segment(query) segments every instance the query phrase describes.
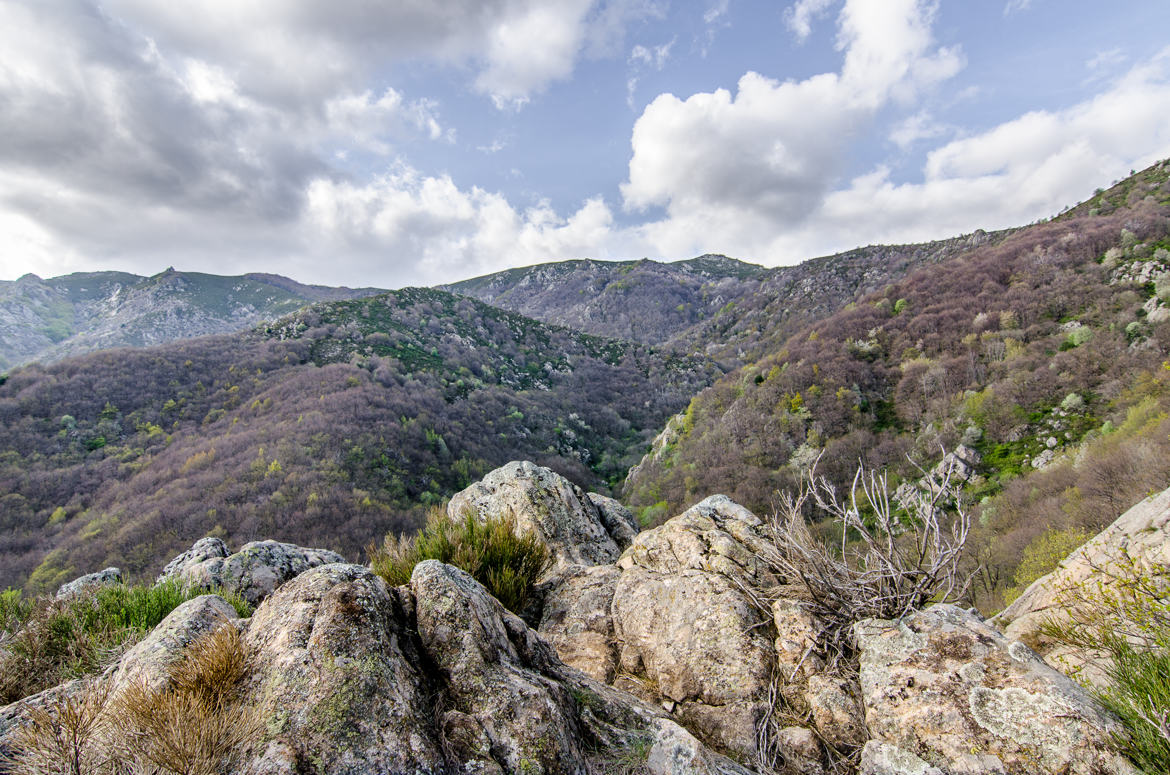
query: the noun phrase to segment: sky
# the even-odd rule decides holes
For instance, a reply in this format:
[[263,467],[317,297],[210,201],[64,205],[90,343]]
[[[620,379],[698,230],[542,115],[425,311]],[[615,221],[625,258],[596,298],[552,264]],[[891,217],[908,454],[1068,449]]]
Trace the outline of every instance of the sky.
[[449,282],[510,267],[573,258],[675,260],[713,252],[767,265],[784,265],[866,244],[915,242],[1028,223],[1049,216],[1170,153],[1170,3],[1158,0],[836,0],[183,0],[0,0],[0,280],[108,269],[151,275],[168,268],[226,274],[277,272],[307,283],[395,288]]

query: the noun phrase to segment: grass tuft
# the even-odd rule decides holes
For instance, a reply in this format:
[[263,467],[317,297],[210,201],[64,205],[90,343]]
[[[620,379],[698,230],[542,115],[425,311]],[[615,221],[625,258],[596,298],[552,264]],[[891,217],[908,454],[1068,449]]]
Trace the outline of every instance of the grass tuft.
[[437,507],[430,509],[426,526],[414,537],[387,535],[381,545],[371,544],[367,549],[372,569],[394,587],[408,583],[415,564],[427,559],[436,559],[463,569],[479,581],[508,609],[518,614],[528,605],[537,580],[550,565],[551,559],[545,546],[533,535],[517,535],[515,521],[510,518],[490,518],[482,522],[470,513],[456,519],[449,517],[443,509]]

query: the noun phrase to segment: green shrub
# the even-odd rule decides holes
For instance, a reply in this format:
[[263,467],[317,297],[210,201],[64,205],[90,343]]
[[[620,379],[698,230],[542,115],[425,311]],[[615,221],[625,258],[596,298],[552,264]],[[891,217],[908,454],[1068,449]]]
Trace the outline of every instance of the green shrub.
[[1140,564],[1123,552],[1119,558],[1098,569],[1098,580],[1060,590],[1061,602],[1069,617],[1046,623],[1043,634],[1077,650],[1104,671],[1109,683],[1103,687],[1089,685],[1099,700],[1120,719],[1126,733],[1114,735],[1114,746],[1145,772],[1170,772],[1170,567]]
[[408,583],[415,564],[427,559],[436,559],[463,569],[479,581],[509,610],[519,614],[528,605],[535,582],[549,566],[551,559],[546,548],[533,535],[517,535],[514,519],[508,518],[491,518],[481,521],[469,513],[457,519],[449,517],[443,509],[434,506],[429,512],[426,526],[416,535],[411,537],[387,535],[381,546],[372,543],[367,549],[372,569],[390,584],[396,586]]
[[8,589],[0,593],[0,634],[8,632],[16,628],[26,620],[31,607],[30,603],[24,599],[20,590]]
[[1061,561],[1091,538],[1092,534],[1080,528],[1071,527],[1064,529],[1050,528],[1030,542],[1023,552],[1013,578],[1015,585],[1004,592],[1004,601],[1009,604],[1019,597],[1028,586],[1041,577],[1054,570]]
[[[201,588],[184,588],[180,582],[172,580],[155,585],[104,585],[73,598],[61,601],[46,597],[25,603],[8,591],[0,599],[0,616],[5,616],[6,605],[16,612],[8,616],[14,624],[0,654],[0,704],[8,704],[66,680],[99,672],[149,632],[181,603],[208,592]],[[217,592],[230,602],[240,616],[251,616],[251,607],[239,596]]]

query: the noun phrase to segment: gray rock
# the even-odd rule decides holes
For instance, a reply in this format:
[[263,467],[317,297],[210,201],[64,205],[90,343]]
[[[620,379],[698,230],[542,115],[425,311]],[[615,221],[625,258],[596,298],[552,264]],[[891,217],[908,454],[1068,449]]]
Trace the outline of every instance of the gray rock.
[[872,740],[863,747],[859,768],[858,775],[947,775],[942,770],[928,764],[915,755],[890,744]]
[[617,662],[611,607],[621,570],[612,565],[594,566],[569,566],[544,597],[542,616],[538,629],[554,647],[561,660],[600,681],[610,683],[615,679]]
[[579,488],[557,473],[529,462],[511,462],[491,472],[480,481],[453,496],[448,505],[448,514],[455,518],[468,512],[485,517],[509,517],[514,518],[517,532],[533,534],[547,546],[553,559],[550,575],[558,574],[569,565],[594,565],[612,563],[620,554],[620,547],[605,526],[608,519],[619,533],[622,519],[610,505],[605,506],[608,515],[604,517],[596,504]]
[[631,511],[615,499],[593,493],[587,493],[586,497],[596,507],[606,531],[622,551],[628,547],[641,530],[641,527]]
[[121,570],[116,567],[109,567],[100,571],[82,576],[61,586],[56,593],[56,600],[64,600],[75,597],[94,588],[109,584],[123,584],[123,576]]
[[425,671],[426,661],[413,638],[409,596],[403,597],[363,566],[334,563],[310,570],[284,585],[258,607],[244,635],[256,668],[249,685],[249,695],[260,705],[270,735],[244,772],[287,775],[302,772],[305,762],[317,762],[315,771],[324,775],[393,772],[438,772],[444,761],[435,727],[433,697],[440,688]]
[[1063,560],[1055,570],[1032,583],[1016,600],[992,620],[1010,638],[1023,641],[1034,648],[1053,664],[1059,667],[1083,664],[1088,656],[1076,650],[1053,643],[1042,634],[1041,627],[1046,620],[1062,621],[1068,617],[1062,600],[1066,591],[1077,586],[1101,584],[1105,594],[1116,582],[1106,569],[1125,554],[1140,568],[1170,566],[1170,488],[1138,503],[1123,514],[1107,528]]
[[675,716],[709,743],[750,757],[755,753],[756,725],[760,718],[774,660],[774,644],[760,625],[763,618],[736,583],[773,587],[776,581],[756,558],[761,520],[724,496],[712,496],[655,529],[641,533],[616,564],[623,571],[616,585],[612,607],[613,629],[620,646],[619,670],[642,679],[643,686],[676,703]]
[[203,595],[180,604],[145,637],[123,655],[112,675],[111,694],[116,694],[132,683],[143,684],[152,688],[159,688],[166,684],[168,669],[194,641],[225,623],[235,623],[239,619],[235,609],[218,595]]
[[[1137,773],[1122,757],[1109,751],[1110,736],[1120,728],[1075,682],[1049,666],[1025,645],[1009,640],[975,615],[951,605],[937,605],[898,621],[866,620],[855,625],[854,634],[859,650],[861,687],[867,727],[872,740],[894,748],[871,750],[870,761],[889,761],[895,748],[945,772],[986,773],[1096,775]],[[871,773],[884,772],[874,763]]]
[[204,538],[196,542],[191,549],[175,558],[165,568],[157,580],[178,579],[188,586],[219,589],[238,594],[254,606],[280,586],[307,570],[324,564],[345,562],[344,557],[332,551],[299,547],[295,545],[268,540],[247,543],[236,553],[230,553],[224,542],[217,538]]

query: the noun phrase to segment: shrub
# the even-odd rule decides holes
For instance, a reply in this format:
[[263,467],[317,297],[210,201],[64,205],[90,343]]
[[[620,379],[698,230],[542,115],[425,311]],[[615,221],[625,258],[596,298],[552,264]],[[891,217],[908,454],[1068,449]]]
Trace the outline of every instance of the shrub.
[[[1102,669],[1108,681],[1104,687],[1089,685],[1101,702],[1121,720],[1126,732],[1114,737],[1115,746],[1145,772],[1170,772],[1170,566],[1140,564],[1123,551],[1115,561],[1094,567],[1098,579],[1059,590],[1060,600],[1068,618],[1048,621],[1043,628],[1044,634],[1078,650],[1085,663]],[[1072,672],[1083,671],[1083,664]]]
[[1023,552],[1022,557],[1013,577],[1015,585],[1004,592],[1004,602],[1010,604],[1033,582],[1055,569],[1061,561],[1091,538],[1093,534],[1082,529],[1072,527],[1063,529],[1050,528],[1029,543]]
[[413,537],[387,535],[381,546],[372,543],[367,549],[372,569],[390,584],[396,586],[408,583],[415,564],[427,559],[436,559],[463,569],[479,581],[507,608],[516,613],[522,612],[529,602],[535,582],[549,566],[551,560],[546,547],[533,535],[518,535],[513,518],[488,518],[482,521],[470,513],[453,519],[440,507],[431,507],[425,528]]
[[[61,601],[45,597],[24,605],[21,623],[11,631],[0,654],[0,703],[8,704],[66,680],[98,672],[150,631],[181,603],[208,592],[201,588],[184,588],[179,581],[169,580],[156,585],[104,585],[74,598]],[[237,595],[220,593],[233,605],[240,616],[249,616],[252,608]]]

